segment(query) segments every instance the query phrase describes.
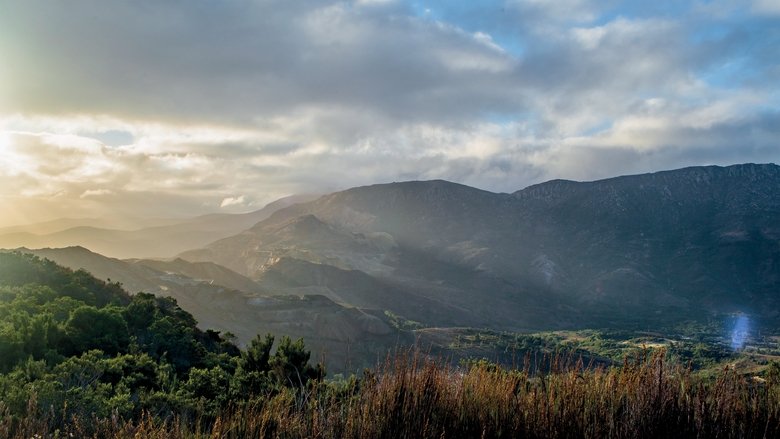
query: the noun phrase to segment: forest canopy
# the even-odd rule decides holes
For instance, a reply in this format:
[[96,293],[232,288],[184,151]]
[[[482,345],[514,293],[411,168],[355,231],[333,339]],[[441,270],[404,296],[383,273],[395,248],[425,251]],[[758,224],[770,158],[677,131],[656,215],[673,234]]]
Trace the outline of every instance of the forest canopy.
[[0,252],[0,407],[14,416],[25,416],[33,402],[37,411],[54,413],[54,424],[62,424],[75,417],[81,418],[118,416],[126,419],[139,417],[143,413],[154,413],[162,416],[213,416],[230,403],[268,397],[286,388],[302,388],[324,376],[323,367],[309,365],[310,354],[302,342],[283,337],[275,348],[273,335],[257,336],[244,352],[217,331],[197,329],[195,319],[171,298],[139,293],[131,296],[117,283],[100,281],[83,270],[74,271],[29,254]]

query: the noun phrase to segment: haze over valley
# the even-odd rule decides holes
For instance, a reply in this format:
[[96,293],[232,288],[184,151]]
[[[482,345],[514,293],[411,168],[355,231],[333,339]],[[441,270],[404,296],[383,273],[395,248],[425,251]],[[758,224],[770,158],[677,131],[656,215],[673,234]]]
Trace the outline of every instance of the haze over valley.
[[207,437],[363,438],[566,437],[780,437],[780,1],[772,0],[599,1],[595,0],[192,0],[184,1],[9,0],[0,2],[0,437],[166,437],[188,439]]
[[[224,227],[223,237],[170,257],[119,259],[89,249],[89,240],[85,245],[27,251],[74,269],[83,268],[102,279],[120,281],[129,292],[143,291],[175,298],[183,308],[193,314],[202,327],[235,334],[242,345],[261,332],[302,337],[336,371],[352,365],[370,365],[393,347],[413,344],[431,330],[467,328],[512,333],[603,328],[652,332],[688,321],[715,322],[740,313],[748,316],[754,326],[772,328],[780,317],[776,293],[780,277],[780,166],[748,164],[726,167],[696,167],[588,182],[554,180],[509,193],[494,193],[442,180],[401,182],[360,187],[325,195],[285,198],[251,214],[208,217],[208,223]],[[168,251],[207,240],[211,233],[197,231],[203,217],[167,227],[164,242]],[[143,235],[154,228],[131,233]],[[448,348],[447,338],[439,348]]]

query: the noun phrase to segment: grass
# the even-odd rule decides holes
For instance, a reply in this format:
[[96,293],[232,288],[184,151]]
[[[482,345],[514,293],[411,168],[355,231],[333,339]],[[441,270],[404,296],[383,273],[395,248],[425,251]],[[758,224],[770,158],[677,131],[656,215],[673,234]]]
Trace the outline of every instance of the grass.
[[780,384],[772,379],[764,381],[747,378],[726,367],[713,379],[701,379],[688,368],[678,364],[669,364],[663,351],[648,351],[615,367],[588,368],[575,358],[558,355],[544,360],[550,370],[543,374],[532,374],[532,359],[527,355],[523,369],[508,370],[486,362],[472,363],[468,369],[450,367],[448,362],[429,358],[417,352],[402,352],[358,379],[320,384],[298,392],[288,390],[254,405],[244,404],[227,408],[215,419],[188,421],[175,417],[146,414],[138,419],[73,419],[58,430],[47,420],[55,417],[33,410],[23,419],[15,419],[0,409],[0,437],[17,438],[46,437],[194,438],[412,438],[627,438],[682,437],[753,438],[780,437]]

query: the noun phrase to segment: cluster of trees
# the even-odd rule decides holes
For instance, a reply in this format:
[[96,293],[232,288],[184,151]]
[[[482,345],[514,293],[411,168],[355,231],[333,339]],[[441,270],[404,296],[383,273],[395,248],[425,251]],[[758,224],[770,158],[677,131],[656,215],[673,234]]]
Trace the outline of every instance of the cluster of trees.
[[274,336],[257,337],[243,351],[217,332],[199,330],[192,316],[177,306],[176,300],[143,293],[130,296],[116,283],[107,283],[96,279],[83,270],[73,271],[34,256],[13,252],[0,254],[0,409],[21,417],[34,403],[41,412],[50,412],[62,423],[75,416],[80,418],[119,416],[129,420],[149,412],[161,416],[214,415],[229,404],[267,397],[285,389],[302,389],[324,378],[323,367],[309,364],[310,354],[301,340],[293,341],[284,336],[273,350]]

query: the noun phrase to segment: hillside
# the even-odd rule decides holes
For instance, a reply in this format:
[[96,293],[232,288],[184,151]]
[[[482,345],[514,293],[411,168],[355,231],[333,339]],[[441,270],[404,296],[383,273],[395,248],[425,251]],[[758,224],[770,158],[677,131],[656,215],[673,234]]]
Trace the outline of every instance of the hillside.
[[725,329],[717,327],[741,312],[755,328],[773,328],[780,315],[776,294],[780,281],[780,169],[774,165],[739,165],[728,167],[699,167],[590,182],[552,181],[507,194],[497,194],[443,181],[393,183],[355,188],[282,209],[236,235],[166,260],[108,258],[82,248],[34,250],[36,254],[73,268],[83,268],[101,278],[120,282],[131,292],[143,291],[172,296],[205,327],[235,333],[242,346],[260,331],[306,338],[316,355],[327,356],[337,368],[371,363],[388,348],[418,340],[450,353],[461,327],[511,333],[596,328],[636,331],[671,330],[677,343],[692,333],[674,329],[692,319],[706,325],[714,343],[720,343]]
[[[650,326],[680,319],[743,311],[769,322],[778,316],[777,292],[780,274],[780,166],[747,164],[727,167],[698,167],[589,182],[551,181],[509,194],[497,194],[443,181],[393,183],[355,188],[280,210],[239,235],[214,242],[203,249],[181,253],[183,260],[210,261],[230,268],[261,283],[275,279],[274,288],[316,287],[339,280],[322,280],[339,272],[319,268],[319,278],[280,284],[274,265],[294,259],[348,271],[359,271],[381,284],[393,286],[380,306],[402,315],[410,296],[468,310],[474,324],[499,329],[518,329],[632,324]],[[349,292],[352,302],[368,301],[376,288],[364,280],[366,288]],[[422,323],[437,324],[435,316]]]
[[[193,315],[202,330],[210,329],[234,334],[239,345],[244,346],[258,334],[268,333],[305,339],[315,359],[324,360],[331,371],[336,371],[371,366],[389,350],[413,337],[409,334],[402,334],[392,327],[381,310],[360,308],[337,303],[316,291],[283,290],[272,296],[257,291],[263,287],[222,267],[208,263],[193,264],[178,260],[166,262],[138,260],[124,261],[103,256],[80,247],[57,249],[23,250],[40,257],[49,259],[63,266],[75,269],[83,269],[99,278],[118,282],[128,291],[134,293],[142,292],[151,293],[159,297],[172,297],[184,309]],[[252,291],[220,285],[207,276],[214,275],[247,287]],[[186,275],[188,271],[196,276],[190,277]]]
[[0,229],[0,248],[14,248],[25,247],[32,248],[80,246],[111,257],[126,258],[170,257],[185,250],[205,245],[211,242],[234,234],[248,228],[267,217],[277,210],[299,202],[308,201],[316,197],[312,195],[293,195],[273,202],[259,210],[243,214],[214,214],[179,220],[135,221],[83,219],[64,219],[29,225]]
[[[151,413],[163,419],[175,416],[185,418],[197,413],[198,418],[209,419],[230,403],[268,398],[288,387],[301,387],[323,378],[324,369],[309,364],[310,354],[301,342],[282,337],[277,344],[271,335],[254,337],[243,352],[226,337],[212,330],[200,331],[193,316],[179,307],[174,299],[139,293],[131,296],[118,284],[98,280],[83,270],[74,271],[33,255],[16,252],[0,252],[0,413],[0,437],[16,436],[11,432],[42,426],[46,429],[28,437],[59,437],[63,428],[81,429],[80,433],[68,433],[66,437],[100,437],[95,420],[113,417],[115,426],[119,420],[139,419]],[[93,420],[79,426],[78,418]]]

